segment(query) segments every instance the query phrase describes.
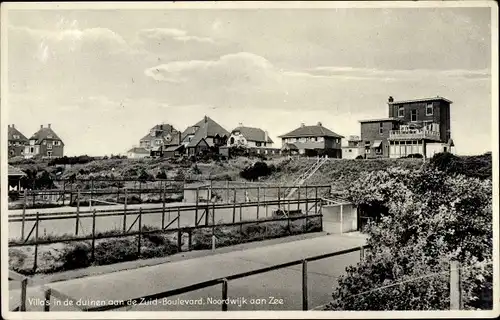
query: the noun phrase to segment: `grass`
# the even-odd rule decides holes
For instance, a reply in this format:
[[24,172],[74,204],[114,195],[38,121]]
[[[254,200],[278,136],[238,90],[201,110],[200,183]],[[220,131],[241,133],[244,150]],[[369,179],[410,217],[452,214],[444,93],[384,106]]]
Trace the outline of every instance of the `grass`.
[[[60,240],[60,243],[39,245],[38,250],[37,269],[33,270],[34,259],[33,248],[29,246],[9,248],[9,268],[22,274],[31,275],[35,273],[52,273],[89,267],[93,265],[107,265],[120,262],[169,256],[179,252],[177,237],[177,232],[159,230],[149,226],[145,226],[141,229],[147,233],[142,235],[139,243],[139,236],[137,235],[95,240],[94,256],[92,257],[91,240],[67,242],[74,235],[48,235],[40,237],[39,240]],[[215,226],[218,248],[233,245],[306,233],[321,231],[321,217],[308,218],[307,227],[304,218],[290,221],[265,221],[265,219],[244,225],[226,226]],[[212,245],[212,227],[192,230],[191,248],[187,248],[187,236],[183,233],[181,241],[181,251],[210,249]],[[122,234],[122,230],[111,230],[95,234],[99,236],[110,236]],[[19,240],[11,240],[9,244],[19,243],[23,241]],[[33,240],[27,242],[32,244]]]

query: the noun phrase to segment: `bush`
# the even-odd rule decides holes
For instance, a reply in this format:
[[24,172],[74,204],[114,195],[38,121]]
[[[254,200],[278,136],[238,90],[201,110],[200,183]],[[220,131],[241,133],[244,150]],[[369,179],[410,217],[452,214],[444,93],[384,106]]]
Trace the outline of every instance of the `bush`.
[[67,247],[63,249],[63,252],[61,256],[61,260],[62,266],[60,267],[64,270],[69,270],[87,267],[91,265],[90,253],[91,251],[90,245],[86,243],[70,243]]
[[411,154],[406,157],[409,158],[418,158],[422,159],[423,157],[423,155],[418,153],[414,154]]
[[[347,275],[340,277],[338,287],[333,294],[333,301],[326,309],[333,310],[441,310],[449,308],[448,269],[450,260],[457,260],[466,271],[463,278],[464,305],[466,309],[487,308],[492,305],[492,300],[487,298],[492,279],[492,269],[487,266],[492,260],[492,186],[490,180],[481,180],[435,170],[425,169],[414,171],[390,169],[371,173],[355,182],[349,191],[350,197],[357,204],[374,205],[385,208],[387,212],[381,212],[379,221],[369,223],[366,231],[369,236],[368,244],[372,247],[363,261],[356,266],[347,268]],[[400,285],[349,298],[357,294],[388,285],[404,282]],[[426,278],[415,281],[404,281],[425,275],[441,272],[445,275]]]
[[137,241],[135,241],[135,237],[131,238],[133,239],[127,238],[110,239],[101,242],[96,245],[95,250],[95,263],[98,265],[105,265],[114,263],[118,262],[129,261],[134,260],[138,258],[138,254]]
[[359,155],[354,159],[364,159],[364,157],[360,155]]
[[267,176],[276,171],[276,169],[273,165],[269,166],[264,162],[260,161],[259,161],[250,166],[247,167],[240,172],[240,176],[245,179],[248,180],[255,181],[259,179],[259,177]]

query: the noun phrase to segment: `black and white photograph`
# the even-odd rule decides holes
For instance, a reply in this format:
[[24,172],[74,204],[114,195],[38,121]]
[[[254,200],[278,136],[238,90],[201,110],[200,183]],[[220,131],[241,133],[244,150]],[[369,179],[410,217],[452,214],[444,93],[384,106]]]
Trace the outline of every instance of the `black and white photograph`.
[[1,172],[2,316],[6,319],[80,319],[88,317],[97,319],[188,318],[353,318],[499,317],[498,254],[499,199],[498,176],[498,4],[494,1],[451,1],[141,2],[3,2],[1,8]]

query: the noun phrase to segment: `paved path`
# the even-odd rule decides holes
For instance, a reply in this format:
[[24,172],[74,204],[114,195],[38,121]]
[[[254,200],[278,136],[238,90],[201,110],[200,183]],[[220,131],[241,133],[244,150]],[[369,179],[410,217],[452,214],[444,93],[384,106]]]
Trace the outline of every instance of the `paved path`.
[[[61,292],[87,303],[106,300],[120,300],[170,290],[199,282],[243,272],[267,266],[360,246],[365,244],[365,237],[343,235],[345,236],[327,236],[226,253],[174,262],[158,265],[54,283],[50,286]],[[229,305],[229,310],[301,310],[301,266],[296,266],[229,282],[229,298],[246,298],[248,303],[240,305]],[[347,266],[355,264],[359,261],[359,251],[350,254],[308,263],[308,276],[310,308],[327,303],[331,300],[332,287],[336,285],[337,277],[344,273]],[[131,308],[136,311],[220,311],[220,304],[209,304],[209,299],[219,299],[221,295],[221,285],[171,297],[165,300],[158,300],[157,305],[141,305]],[[43,293],[39,287],[29,287],[28,292],[28,310],[41,311],[43,307],[35,304],[43,299]],[[179,305],[180,301],[198,300],[202,297],[203,305]],[[76,311],[75,307],[62,306],[53,306],[53,310]],[[11,291],[10,302],[18,301],[19,289]],[[269,304],[270,297],[278,298],[277,304]],[[259,298],[262,304],[252,304],[248,301]],[[125,307],[116,311],[125,311]]]

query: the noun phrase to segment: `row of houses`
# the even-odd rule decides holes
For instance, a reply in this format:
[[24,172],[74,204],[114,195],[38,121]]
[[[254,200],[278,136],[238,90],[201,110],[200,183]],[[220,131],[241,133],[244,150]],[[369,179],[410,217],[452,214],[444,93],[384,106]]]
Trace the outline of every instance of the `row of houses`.
[[50,124],[45,128],[42,124],[39,130],[32,135],[29,139],[13,125],[8,125],[8,154],[9,158],[16,157],[23,157],[27,158],[40,157],[62,157],[64,154],[64,143],[60,137],[55,133]]
[[438,97],[410,100],[394,101],[393,97],[388,98],[388,118],[360,120],[360,136],[349,136],[346,145],[342,144],[343,136],[325,127],[319,122],[315,125],[301,124],[298,128],[279,136],[283,145],[277,149],[267,131],[260,128],[248,127],[241,124],[229,132],[208,116],[181,132],[169,124],[160,124],[153,127],[147,135],[140,139],[139,146],[128,150],[128,156],[132,158],[155,156],[175,157],[181,155],[193,155],[208,149],[217,149],[220,153],[228,155],[228,148],[232,146],[243,146],[260,154],[296,154],[308,156],[327,156],[333,158],[398,158],[416,154],[429,157],[438,152],[454,152],[454,144],[451,138],[450,117],[450,100],[437,96]]

